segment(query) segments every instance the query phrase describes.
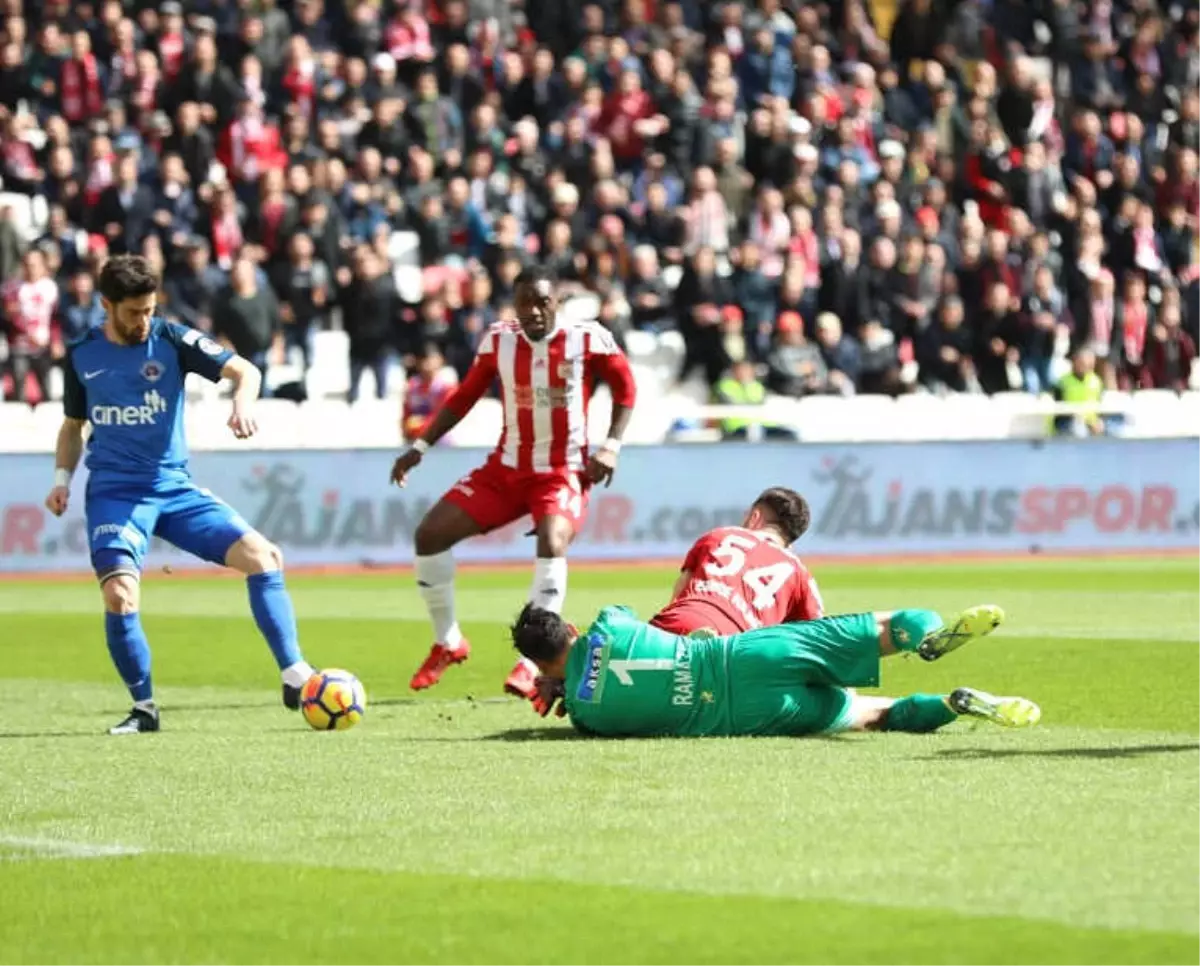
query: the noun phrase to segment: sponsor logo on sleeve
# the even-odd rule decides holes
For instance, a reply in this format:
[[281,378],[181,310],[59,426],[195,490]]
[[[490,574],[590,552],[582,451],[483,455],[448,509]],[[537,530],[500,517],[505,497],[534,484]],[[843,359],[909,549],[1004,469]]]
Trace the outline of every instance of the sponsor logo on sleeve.
[[604,675],[610,651],[608,640],[601,634],[593,632],[583,642],[586,649],[584,669],[575,697],[582,702],[598,703],[602,695]]

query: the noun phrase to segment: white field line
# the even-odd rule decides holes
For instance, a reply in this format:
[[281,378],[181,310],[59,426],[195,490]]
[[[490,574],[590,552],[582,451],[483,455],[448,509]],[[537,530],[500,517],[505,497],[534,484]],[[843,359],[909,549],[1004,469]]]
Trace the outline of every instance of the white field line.
[[[0,834],[0,853],[12,848],[17,854],[9,856],[0,854],[0,862],[26,858],[51,859],[88,859],[118,857],[142,854],[145,850],[137,847],[114,843],[96,843],[62,840],[47,837]],[[31,853],[27,857],[20,853]]]

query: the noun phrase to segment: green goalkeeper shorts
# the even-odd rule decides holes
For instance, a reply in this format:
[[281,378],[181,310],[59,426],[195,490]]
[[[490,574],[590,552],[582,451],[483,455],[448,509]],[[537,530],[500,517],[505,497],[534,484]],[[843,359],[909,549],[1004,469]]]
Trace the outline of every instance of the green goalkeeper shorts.
[[879,685],[879,640],[873,613],[829,617],[814,621],[784,624],[740,634],[731,640],[729,656],[729,697],[733,734],[804,735],[843,730],[850,721],[852,694],[845,689]]

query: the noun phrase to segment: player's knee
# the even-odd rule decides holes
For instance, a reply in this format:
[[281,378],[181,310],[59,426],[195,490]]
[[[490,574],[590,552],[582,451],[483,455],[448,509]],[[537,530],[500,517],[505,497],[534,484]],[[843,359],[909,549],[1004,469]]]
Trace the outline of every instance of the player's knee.
[[139,580],[136,575],[128,573],[116,573],[103,580],[101,588],[106,611],[115,614],[129,614],[137,612],[139,608],[140,590]]
[[279,548],[257,532],[247,534],[236,543],[227,556],[227,565],[245,574],[249,575],[281,570],[283,566],[283,555]]
[[456,536],[452,533],[431,513],[421,520],[414,533],[414,549],[417,556],[431,556],[451,550],[457,541]]
[[561,557],[566,556],[574,535],[573,529],[570,522],[561,517],[549,517],[539,526],[537,534],[537,555],[544,558]]

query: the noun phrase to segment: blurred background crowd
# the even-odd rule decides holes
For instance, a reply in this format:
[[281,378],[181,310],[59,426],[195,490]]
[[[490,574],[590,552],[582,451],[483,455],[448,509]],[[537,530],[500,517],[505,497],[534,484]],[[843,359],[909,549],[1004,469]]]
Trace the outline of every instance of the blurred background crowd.
[[[1197,5],[1146,0],[523,0],[0,0],[0,264],[5,397],[37,401],[68,342],[102,317],[93,277],[106,253],[141,252],[163,268],[162,312],[215,335],[269,370],[290,354],[311,367],[315,332],[338,326],[348,335],[351,399],[368,369],[382,394],[397,363],[435,395],[467,368],[481,332],[511,311],[513,278],[531,259],[550,263],[570,289],[586,294],[620,340],[673,338],[683,345],[680,379],[701,378],[725,401],[754,402],[763,394],[1052,391],[1065,380],[1121,388],[1185,388],[1197,347],[1200,100]],[[420,267],[411,284],[398,269],[405,257]]]

